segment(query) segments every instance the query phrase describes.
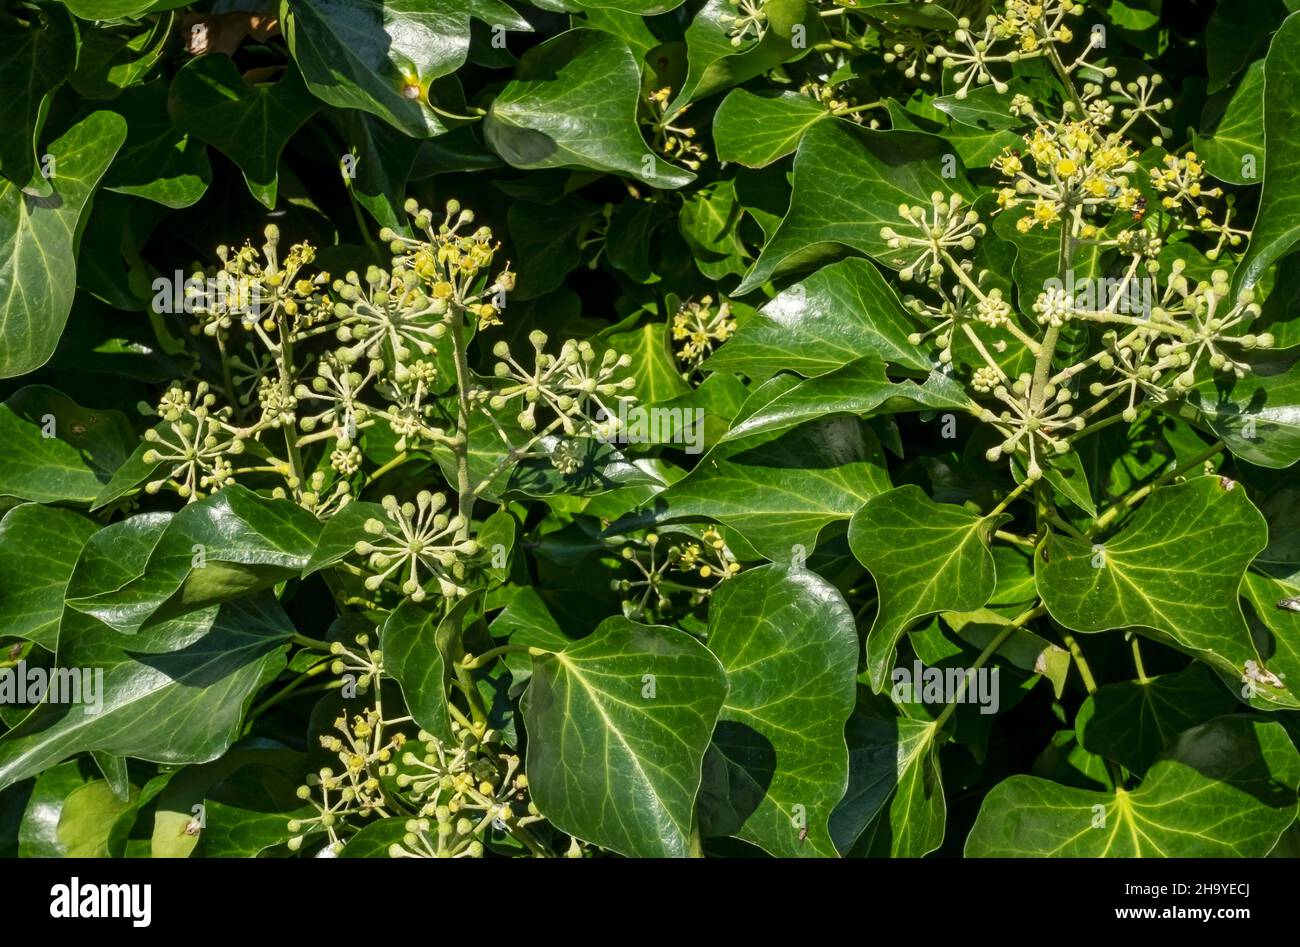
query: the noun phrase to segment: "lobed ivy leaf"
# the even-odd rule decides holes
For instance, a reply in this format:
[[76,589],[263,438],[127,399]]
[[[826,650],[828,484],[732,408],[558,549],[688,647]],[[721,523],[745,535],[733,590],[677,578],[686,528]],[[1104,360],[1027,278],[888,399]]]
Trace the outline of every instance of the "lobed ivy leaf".
[[[881,228],[897,226],[899,204],[928,204],[933,191],[964,193],[968,200],[973,196],[947,143],[937,137],[902,131],[872,131],[841,121],[816,124],[806,132],[796,153],[789,211],[734,295],[744,295],[776,276],[807,265],[845,247],[857,250],[891,267],[896,257],[881,234]],[[952,163],[952,177],[943,174],[948,163]]]
[[[22,722],[0,738],[0,789],[40,772],[75,753],[90,750],[161,763],[198,763],[218,758],[236,738],[243,715],[255,692],[284,668],[284,651],[294,628],[272,598],[262,595],[204,608],[147,626],[131,638],[119,635],[92,616],[67,607],[60,626],[56,667],[77,670],[83,682],[88,670],[102,670],[102,691],[90,677],[98,699],[98,709],[89,691],[82,692],[82,703],[41,703]],[[142,515],[106,527],[89,539],[68,585],[69,599],[87,598],[116,587],[124,575],[138,574],[169,523],[166,515]]]
[[1258,660],[1236,596],[1249,563],[1266,546],[1266,523],[1243,490],[1225,478],[1201,476],[1154,491],[1124,528],[1104,542],[1092,543],[1053,533],[1036,555],[1035,575],[1038,591],[1053,618],[1071,630],[1090,632],[1124,628],[1152,628],[1164,633],[1193,655],[1213,656],[1240,674],[1248,660]]
[[46,197],[33,196],[11,181],[0,179],[0,378],[16,377],[39,368],[52,356],[71,309],[75,289],[76,255],[82,216],[99,181],[127,136],[126,122],[114,112],[97,111],[80,120],[46,148],[53,161],[52,193]]
[[97,531],[100,525],[72,510],[25,503],[10,509],[0,521],[0,626],[6,634],[32,641],[49,651],[55,650],[67,584],[86,541]]
[[591,635],[558,651],[535,657],[531,679],[519,706],[529,735],[526,766],[531,794],[540,811],[560,830],[630,857],[683,857],[691,854],[695,800],[700,787],[702,759],[727,693],[727,678],[716,657],[687,634],[671,628],[643,625],[618,616],[606,619]]
[[530,49],[521,59],[514,79],[495,97],[484,120],[484,135],[492,149],[512,167],[533,170],[547,168],[586,168],[634,177],[656,188],[678,188],[693,181],[695,176],[664,161],[648,148],[636,123],[641,74],[631,49],[621,40],[601,30],[573,29]]
[[843,729],[855,703],[858,644],[855,619],[837,590],[818,575],[805,569],[771,565],[746,571],[725,582],[714,594],[709,609],[708,646],[725,668],[728,690],[705,762],[700,819],[704,835],[729,835],[744,839],[779,857],[836,856],[827,823],[847,784],[849,764]]
[[1157,754],[1181,732],[1232,711],[1238,702],[1212,677],[1205,665],[1193,663],[1180,671],[1135,681],[1125,681],[1102,685],[1084,701],[1075,719],[1076,736],[1083,749],[1120,763],[1135,774],[1144,775]]
[[291,137],[317,109],[296,69],[291,67],[272,85],[251,84],[243,77],[231,59],[216,53],[192,59],[176,74],[169,89],[168,108],[175,126],[188,134],[217,148],[238,165],[253,196],[270,210],[276,206],[280,155]]
[[1300,780],[1300,757],[1282,725],[1248,716],[1221,717],[1184,732],[1155,760],[1138,789],[1098,792],[1068,787],[1034,776],[1017,775],[1003,781],[986,796],[964,848],[967,857],[1259,857],[1268,853],[1296,816],[1296,788]]
[[[786,563],[815,549],[821,529],[829,523],[847,520],[866,500],[890,488],[883,452],[875,432],[856,418],[834,416],[813,421],[777,435],[763,434],[714,447],[686,477],[671,486],[663,496],[666,517],[708,517],[737,530],[763,557]],[[750,397],[759,399],[781,393],[787,386],[776,378]]]
[[987,546],[997,522],[952,505],[935,503],[916,485],[905,485],[873,497],[854,515],[849,528],[849,543],[855,556],[871,573],[877,587],[879,607],[867,639],[866,660],[872,686],[877,694],[884,689],[898,643],[915,620],[940,611],[971,611],[983,607],[992,595],[996,584],[996,566]]

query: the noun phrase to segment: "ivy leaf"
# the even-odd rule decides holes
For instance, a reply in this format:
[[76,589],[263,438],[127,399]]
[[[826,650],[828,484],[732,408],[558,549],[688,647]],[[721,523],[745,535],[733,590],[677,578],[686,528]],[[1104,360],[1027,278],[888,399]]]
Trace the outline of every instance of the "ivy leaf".
[[1300,781],[1300,757],[1281,724],[1247,716],[1222,717],[1184,732],[1158,757],[1137,789],[1101,792],[1072,788],[1031,776],[1015,775],[999,784],[985,798],[965,846],[967,857],[1260,857],[1267,854],[1296,817],[1296,788]]
[[689,635],[671,628],[638,624],[622,617],[610,617],[589,636],[559,651],[535,657],[530,682],[520,704],[529,737],[526,768],[531,794],[540,811],[560,830],[622,854],[637,857],[683,857],[690,854],[695,801],[700,784],[702,759],[727,693],[727,678],[717,659]]
[[[778,435],[759,435],[714,447],[686,477],[676,483],[663,495],[667,517],[708,517],[735,529],[765,558],[786,562],[815,548],[820,530],[830,522],[847,520],[866,500],[890,488],[883,452],[875,434],[862,422],[854,418],[835,416],[814,421]],[[780,378],[763,387],[783,389]]]
[[1281,604],[1287,600],[1300,598],[1300,583],[1293,578],[1285,581],[1266,577],[1255,573],[1248,573],[1242,587],[1243,594],[1251,606],[1255,618],[1252,628],[1260,656],[1264,658],[1269,669],[1295,694],[1300,679],[1300,614]]
[[1126,628],[1152,628],[1167,634],[1180,646],[1194,655],[1213,655],[1240,674],[1247,660],[1258,660],[1236,596],[1247,567],[1267,543],[1267,524],[1241,488],[1217,477],[1200,476],[1155,491],[1123,529],[1103,543],[1091,543],[1053,533],[1036,556],[1035,577],[1038,591],[1053,618],[1074,631],[1092,632]]
[[888,362],[926,372],[932,363],[922,348],[907,341],[915,326],[894,293],[871,262],[853,257],[825,267],[779,293],[739,327],[733,336],[705,363],[705,370],[739,372],[761,381],[781,371],[792,371],[809,377],[833,371],[872,351]]
[[865,416],[929,409],[969,411],[975,406],[960,384],[947,374],[933,371],[921,384],[911,380],[891,382],[885,373],[885,365],[877,355],[869,355],[833,371],[801,382],[751,413],[740,412],[723,442],[754,434],[783,430],[828,414],[843,413]]
[[[283,847],[287,840],[287,824],[292,819],[309,819],[318,813],[314,807],[297,798],[296,792],[299,777],[290,778],[283,769],[263,763],[252,763],[241,767],[208,789],[203,800],[205,823],[198,841],[203,857],[257,857],[270,850]],[[310,834],[315,827],[309,823],[302,834]]]
[[416,724],[445,742],[452,742],[451,720],[447,706],[447,687],[450,681],[451,664],[450,641],[459,639],[462,627],[468,615],[479,603],[479,594],[471,594],[459,600],[447,614],[440,618],[429,609],[407,598],[387,616],[381,632],[385,671],[401,686],[404,699]]
[[94,764],[84,757],[49,767],[37,777],[23,813],[18,832],[18,858],[58,858],[66,856],[66,851],[58,836],[58,828],[60,817],[67,799],[74,790],[93,781],[95,770]]
[[669,344],[668,326],[661,322],[648,321],[635,328],[624,330],[621,323],[591,340],[598,353],[606,347],[621,355],[627,355],[631,360],[627,373],[634,379],[634,385],[629,393],[635,397],[639,405],[648,405],[666,401],[689,394],[693,389],[682,377]]
[[[260,596],[206,608],[148,626],[130,638],[117,634],[94,618],[70,608],[63,613],[56,664],[62,668],[102,671],[102,688],[91,682],[99,703],[98,712],[84,691],[82,703],[41,703],[16,727],[0,738],[0,789],[33,775],[78,752],[97,751],[161,763],[196,763],[218,758],[235,739],[244,713],[255,692],[283,669],[287,638],[294,633],[291,623],[271,598]],[[166,527],[169,517],[149,514],[110,525],[89,538],[68,587],[69,598],[87,598],[111,588],[123,575],[138,574]]]
[[1259,207],[1248,249],[1235,274],[1235,288],[1242,289],[1258,284],[1269,266],[1292,249],[1300,237],[1300,193],[1292,185],[1300,159],[1300,143],[1291,120],[1300,90],[1300,14],[1292,13],[1274,35],[1264,66],[1263,120],[1265,161]]
[[725,582],[714,594],[709,611],[708,645],[725,669],[729,689],[713,737],[701,795],[702,829],[706,835],[732,835],[750,842],[779,857],[836,856],[827,824],[847,785],[849,761],[843,733],[855,700],[858,639],[853,615],[836,589],[812,571],[772,565],[746,571]]
[[24,374],[42,366],[52,356],[71,309],[75,290],[76,250],[84,211],[97,184],[127,136],[126,122],[113,112],[101,111],[89,114],[48,146],[47,151],[53,158],[52,196],[34,197],[9,180],[0,180],[0,377],[7,378]]
[[832,816],[831,829],[837,849],[844,855],[880,857],[921,857],[941,846],[946,828],[946,802],[939,769],[937,727],[934,722],[879,715],[859,706],[845,727],[850,756],[850,774],[848,790]]
[[1300,371],[1296,371],[1293,364],[1283,371],[1279,365],[1269,366],[1269,373],[1253,373],[1242,379],[1210,378],[1197,385],[1189,394],[1188,401],[1200,410],[1215,433],[1220,436],[1235,456],[1263,467],[1286,468],[1300,460]]
[[510,6],[487,0],[282,0],[280,7],[287,41],[308,88],[318,98],[335,107],[357,109],[377,116],[410,137],[427,138],[447,131],[446,118],[430,105],[430,86],[438,79],[452,74],[465,63],[471,43],[471,16],[513,30],[532,29]]
[[901,265],[881,234],[882,227],[899,226],[899,204],[928,204],[932,192],[971,194],[957,166],[951,167],[955,177],[944,177],[945,157],[955,163],[948,144],[938,137],[900,131],[871,131],[843,122],[816,124],[806,132],[796,154],[789,211],[734,295],[742,295],[783,273],[803,266],[832,250],[848,246],[891,266]]
[[299,575],[314,553],[321,526],[315,517],[291,501],[266,499],[242,486],[232,485],[198,502],[190,504],[171,518],[141,572],[129,582],[89,596],[69,593],[68,605],[119,632],[134,635],[152,618],[180,613],[247,595]]
[[66,587],[83,546],[99,527],[95,522],[71,510],[26,503],[10,509],[0,521],[0,626],[5,634],[29,640],[50,651],[55,649]]
[[1260,60],[1251,64],[1237,87],[1230,95],[1223,93],[1206,103],[1201,120],[1202,131],[1193,137],[1196,152],[1211,175],[1226,182],[1245,185],[1259,183],[1264,164],[1264,61]]
[[521,169],[562,168],[586,168],[631,176],[657,188],[678,188],[694,180],[694,174],[671,165],[650,151],[635,121],[641,85],[638,64],[629,47],[621,39],[599,30],[575,28],[529,50],[521,59],[514,78],[493,101],[483,124],[487,143],[509,164]]
[[247,82],[229,57],[213,54],[194,58],[179,70],[170,85],[168,106],[172,120],[179,129],[221,151],[239,166],[252,195],[270,210],[276,206],[279,156],[289,140],[317,109],[296,69],[291,67],[272,85],[257,85]]
[[183,208],[193,205],[203,196],[211,180],[212,174],[206,146],[200,141],[180,131],[173,123],[167,109],[168,84],[161,78],[136,88],[129,89],[105,106],[127,121],[128,134],[119,157],[112,165],[104,180],[105,189],[146,199],[170,208]]
[[102,484],[123,462],[136,438],[127,419],[121,412],[83,408],[61,392],[45,386],[28,386],[17,391],[0,408],[0,439],[9,447],[0,463],[0,495],[40,502],[90,503],[100,491]]
[[46,119],[53,92],[66,78],[77,53],[77,35],[71,19],[58,5],[20,8],[30,19],[25,27],[7,15],[0,27],[0,124],[9,131],[0,142],[0,175],[21,188],[31,186],[37,193],[47,196],[50,192],[49,182],[35,175],[37,170],[36,140]]
[[809,96],[790,91],[755,94],[744,89],[735,89],[727,95],[714,116],[713,128],[718,160],[724,162],[735,162],[751,168],[762,168],[795,151],[805,132],[814,125],[831,117],[830,111]]
[[1104,684],[1085,700],[1076,717],[1075,730],[1080,745],[1088,751],[1118,762],[1136,774],[1144,774],[1156,756],[1178,733],[1234,710],[1237,702],[1212,676],[1203,664],[1193,663],[1181,671],[1142,680]]
[[752,32],[738,44],[733,43],[733,25],[722,18],[737,15],[737,7],[728,0],[708,0],[693,19],[684,36],[687,49],[687,74],[668,112],[675,113],[689,103],[746,81],[784,63],[804,57],[826,34],[817,6],[807,0],[767,0],[762,7],[766,22],[763,37],[756,40]]
[[996,522],[956,506],[934,502],[916,485],[907,485],[883,493],[869,500],[853,517],[849,530],[849,544],[855,556],[873,574],[880,605],[867,639],[866,656],[872,687],[878,693],[884,689],[898,642],[915,620],[940,611],[969,612],[983,607],[995,591],[997,569],[987,544]]

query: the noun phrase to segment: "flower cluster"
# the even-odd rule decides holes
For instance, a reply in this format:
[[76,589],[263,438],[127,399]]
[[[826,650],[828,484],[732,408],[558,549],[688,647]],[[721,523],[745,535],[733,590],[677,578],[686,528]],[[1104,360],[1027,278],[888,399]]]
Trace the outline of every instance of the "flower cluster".
[[702,364],[716,347],[733,335],[737,327],[737,322],[731,311],[730,303],[723,298],[715,305],[712,297],[707,295],[697,300],[688,300],[681,305],[673,317],[671,329],[673,339],[677,346],[677,358],[687,376],[699,370]]
[[[624,596],[623,611],[627,617],[639,620],[648,617],[660,618],[673,609],[672,593],[689,593],[689,606],[697,606],[707,601],[718,586],[738,573],[742,567],[715,526],[707,526],[696,535],[679,526],[684,535],[682,541],[674,543],[661,550],[662,536],[653,532],[647,533],[642,540],[629,542],[621,547],[620,557],[637,571],[638,578],[612,580],[610,588]],[[669,575],[674,572],[694,580],[691,584],[675,580]]]
[[391,580],[403,594],[418,602],[425,599],[430,582],[436,585],[439,593],[447,599],[466,595],[467,562],[477,556],[480,550],[479,543],[465,535],[466,522],[460,514],[450,515],[443,510],[448,503],[444,494],[421,490],[413,502],[400,503],[393,495],[385,496],[381,502],[388,522],[375,518],[367,519],[363,527],[371,539],[357,541],[354,552],[365,559],[372,573],[363,581],[367,591],[375,591]]

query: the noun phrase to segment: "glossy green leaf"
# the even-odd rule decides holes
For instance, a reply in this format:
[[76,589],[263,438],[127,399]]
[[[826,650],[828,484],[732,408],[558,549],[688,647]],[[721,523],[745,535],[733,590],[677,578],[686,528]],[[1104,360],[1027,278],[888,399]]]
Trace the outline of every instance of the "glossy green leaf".
[[1229,480],[1204,475],[1154,491],[1124,528],[1102,541],[1091,543],[1055,534],[1038,550],[1035,572],[1038,590],[1052,617],[1066,627],[1087,633],[1123,628],[1153,628],[1170,636],[1178,645],[1194,654],[1214,655],[1241,673],[1247,660],[1258,660],[1237,597],[1246,567],[1267,542],[1265,521],[1241,488]]
[[803,267],[830,251],[849,247],[894,267],[896,255],[881,235],[881,227],[897,226],[899,204],[928,204],[932,192],[971,194],[955,163],[953,178],[943,177],[944,156],[950,154],[948,146],[939,138],[907,132],[866,130],[841,122],[816,124],[805,134],[796,153],[790,209],[748,275],[734,293],[742,295],[781,273]]
[[513,30],[530,28],[510,6],[487,0],[282,0],[280,7],[288,43],[308,88],[318,98],[335,107],[357,109],[377,116],[409,136],[423,138],[444,133],[449,127],[429,85],[463,66],[469,53],[471,16]]
[[0,181],[0,377],[15,377],[39,368],[52,356],[71,309],[75,284],[77,236],[94,189],[126,137],[126,122],[115,113],[103,111],[90,114],[48,145],[47,151],[52,157],[51,197],[34,197],[9,180]]
[[831,113],[817,101],[796,92],[783,92],[761,95],[737,88],[726,96],[715,115],[713,127],[718,144],[719,161],[733,161],[751,168],[762,168],[794,152],[806,131],[814,125],[831,117]]
[[183,132],[220,150],[239,166],[252,195],[270,210],[276,207],[279,159],[286,143],[317,109],[296,69],[290,68],[271,85],[248,83],[230,58],[215,54],[194,58],[177,73],[169,89],[168,106],[172,121]]
[[1292,13],[1273,37],[1264,66],[1263,118],[1264,122],[1264,147],[1267,159],[1263,167],[1263,185],[1258,212],[1248,250],[1236,273],[1235,284],[1239,289],[1258,284],[1268,267],[1292,249],[1300,235],[1300,195],[1293,186],[1297,168],[1300,168],[1300,141],[1296,137],[1294,124],[1290,118],[1300,91],[1300,15]]
[[1181,671],[1138,681],[1128,681],[1103,685],[1086,699],[1075,720],[1078,742],[1087,750],[1118,762],[1136,774],[1144,774],[1157,754],[1181,732],[1233,710],[1237,702],[1211,675],[1203,664],[1194,663]]
[[1261,366],[1261,372],[1242,379],[1209,379],[1197,386],[1189,395],[1189,401],[1200,410],[1213,429],[1225,442],[1234,455],[1253,464],[1274,468],[1288,467],[1300,460],[1300,374],[1293,365]]
[[705,834],[734,835],[780,857],[833,856],[837,854],[827,825],[847,785],[849,763],[843,728],[854,707],[858,638],[852,614],[835,588],[809,570],[771,565],[741,573],[718,588],[710,605],[708,644],[725,669],[729,688],[713,738],[701,794],[702,828]]
[[637,102],[640,92],[639,70],[634,55],[623,41],[600,30],[574,29],[536,46],[522,57],[514,79],[496,96],[484,121],[484,133],[489,144],[508,164],[521,169],[586,168],[634,177],[654,187],[675,188],[691,182],[695,176],[668,163],[649,150],[636,123]]
[[[19,725],[0,738],[0,786],[8,786],[81,751],[96,750],[163,763],[204,762],[218,757],[235,739],[242,716],[255,692],[284,666],[285,643],[294,628],[273,600],[261,595],[220,606],[211,606],[146,627],[133,637],[122,636],[88,615],[65,609],[56,659],[59,668],[78,669],[83,687],[80,703],[42,703]],[[89,539],[68,587],[69,598],[83,598],[144,567],[146,556],[163,534],[168,517],[154,515],[136,517],[104,528]]]
[[927,372],[931,361],[920,348],[907,340],[916,325],[870,260],[848,259],[821,269],[778,294],[745,323],[705,364],[710,371],[736,371],[760,380],[782,371],[792,371],[809,377],[828,373],[872,352],[891,363]]
[[558,829],[629,856],[683,857],[692,853],[691,837],[703,756],[727,693],[727,678],[717,659],[690,636],[670,628],[644,625],[612,616],[586,638],[558,652],[538,656],[520,707],[529,736],[526,767],[532,797],[541,811]]
[[891,490],[869,500],[852,518],[848,537],[855,556],[873,574],[880,605],[867,639],[867,665],[875,692],[884,689],[898,642],[916,620],[939,611],[972,611],[983,606],[993,594],[996,582],[995,562],[987,547],[997,522],[952,505],[934,503],[920,488],[910,485]]
[[41,131],[48,113],[53,92],[66,79],[77,52],[77,35],[71,19],[58,5],[19,7],[14,11],[22,20],[8,14],[0,22],[0,124],[7,132],[0,144],[0,172],[9,184],[23,189],[30,184],[42,195],[50,195],[50,182],[42,177],[46,164],[36,152],[37,137]]
[[28,639],[51,651],[55,649],[66,587],[83,545],[98,528],[98,524],[71,510],[26,503],[13,508],[0,519],[0,625],[5,634]]
[[188,207],[200,199],[210,183],[212,174],[206,147],[201,141],[182,132],[173,123],[167,109],[168,87],[164,80],[160,79],[127,91],[105,106],[126,119],[128,133],[120,155],[105,177],[103,185],[106,189],[150,200],[171,208]]
[[1195,138],[1196,152],[1211,175],[1221,180],[1236,184],[1256,184],[1260,182],[1264,165],[1264,64],[1262,60],[1251,64],[1230,97],[1222,93],[1207,103],[1202,119],[1202,130]]
[[868,499],[890,488],[882,449],[875,434],[858,419],[831,416],[777,435],[759,435],[713,448],[688,475],[668,489],[664,496],[669,517],[708,517],[738,530],[762,555],[773,560],[788,562],[815,549],[821,529],[831,522],[848,520]]
[[0,460],[0,495],[41,502],[69,502],[86,505],[100,492],[103,483],[123,463],[136,438],[126,417],[118,412],[83,408],[55,389],[44,386],[30,386],[19,390],[0,406],[0,437],[9,448]]
[[1002,782],[988,794],[964,848],[968,857],[1258,857],[1267,854],[1296,816],[1296,788],[1300,780],[1300,757],[1281,725],[1246,716],[1220,718],[1184,732],[1156,759],[1138,789],[1100,792],[1071,788],[1032,776],[1016,775]]

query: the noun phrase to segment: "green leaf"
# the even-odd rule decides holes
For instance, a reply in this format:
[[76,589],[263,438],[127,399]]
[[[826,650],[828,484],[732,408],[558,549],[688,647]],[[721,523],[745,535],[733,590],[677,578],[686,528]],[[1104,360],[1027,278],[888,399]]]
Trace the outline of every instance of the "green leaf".
[[791,91],[756,94],[743,89],[736,89],[729,93],[715,113],[713,127],[719,161],[734,162],[753,168],[762,168],[794,152],[805,132],[815,124],[831,117],[829,110],[810,97]]
[[874,353],[830,372],[801,382],[751,413],[741,410],[723,442],[760,433],[783,430],[829,414],[844,413],[865,417],[874,415],[918,411],[924,409],[952,410],[968,412],[975,406],[961,385],[949,375],[933,371],[920,385],[916,381],[891,382],[885,373],[885,364]]
[[845,727],[850,756],[849,788],[832,816],[831,829],[837,849],[844,855],[884,857],[921,857],[941,846],[946,828],[946,802],[939,769],[937,727],[934,722],[879,715],[859,706]]
[[66,586],[83,546],[100,525],[73,511],[27,503],[10,509],[0,521],[0,626],[5,634],[29,640],[50,651],[55,651]]
[[173,123],[167,109],[168,86],[165,80],[158,79],[145,85],[130,89],[105,105],[127,121],[128,135],[119,155],[102,182],[105,189],[146,199],[171,208],[187,207],[197,202],[207,190],[212,174],[206,146],[200,141],[180,131]]
[[0,495],[41,502],[70,502],[88,505],[100,491],[103,484],[124,461],[136,439],[127,418],[119,412],[84,408],[57,390],[44,386],[29,386],[19,390],[0,406],[0,439],[9,447],[0,463]]
[[[860,420],[841,416],[819,419],[778,435],[761,435],[714,447],[686,477],[672,486],[663,496],[667,517],[707,517],[734,528],[764,557],[785,562],[813,552],[821,529],[831,522],[848,520],[866,500],[890,488],[883,452],[875,434]],[[773,385],[782,388],[781,380],[776,378],[752,397],[762,397]]]
[[493,101],[484,122],[484,134],[491,148],[513,167],[532,170],[544,168],[587,168],[634,177],[654,187],[675,188],[690,183],[695,176],[670,164],[654,154],[646,144],[635,120],[640,92],[640,71],[633,53],[623,41],[601,30],[573,29],[530,49],[521,59],[514,78]]
[[1188,395],[1189,402],[1200,411],[1216,434],[1222,439],[1235,456],[1263,467],[1286,468],[1300,460],[1300,374],[1293,364],[1284,368],[1280,365],[1259,366],[1269,373],[1252,373],[1243,379],[1210,378],[1197,385]]
[[761,381],[783,370],[810,376],[828,373],[872,352],[891,363],[922,371],[931,369],[931,360],[921,348],[907,340],[916,327],[895,294],[870,261],[852,258],[825,267],[779,293],[737,329],[736,333],[705,363],[706,370],[739,372]]
[[[252,763],[243,766],[211,787],[203,800],[205,823],[199,838],[200,855],[216,858],[240,858],[257,857],[286,844],[289,835],[287,827],[291,819],[308,819],[318,816],[317,809],[295,796],[301,775],[288,775],[284,769],[263,763]],[[305,828],[302,834],[307,835],[324,830],[316,823]],[[397,822],[404,825],[404,820],[396,819],[376,823]]]
[[475,0],[282,0],[280,6],[287,41],[310,91],[321,100],[337,107],[358,109],[373,114],[411,137],[426,138],[446,132],[446,118],[430,104],[431,84],[442,77],[451,75],[465,63],[470,47],[470,17],[501,24],[507,29],[529,29],[528,24],[506,5]]
[[678,398],[691,392],[691,385],[683,379],[669,345],[668,326],[661,322],[648,321],[638,327],[623,331],[617,326],[591,340],[598,353],[606,347],[621,355],[627,355],[631,360],[627,373],[634,379],[634,384],[628,393],[636,398],[638,405],[650,405]]
[[996,567],[987,545],[997,522],[952,505],[935,503],[916,485],[906,485],[873,497],[854,515],[849,530],[849,542],[855,556],[870,571],[878,589],[879,607],[867,639],[867,665],[873,688],[878,694],[884,689],[899,640],[919,618],[942,611],[969,612],[983,607],[992,595],[996,584]]
[[53,766],[43,771],[37,778],[23,813],[18,835],[18,856],[22,858],[50,858],[63,857],[67,854],[58,836],[58,827],[62,811],[69,794],[77,788],[94,780],[95,769],[88,759],[82,758]]
[[[59,668],[80,670],[82,680],[90,676],[91,687],[82,691],[82,703],[42,703],[16,727],[0,738],[0,789],[35,774],[77,752],[94,751],[170,764],[207,762],[220,756],[236,737],[244,713],[255,692],[283,669],[286,643],[294,628],[272,599],[260,596],[194,611],[180,617],[152,624],[131,637],[122,636],[90,616],[68,608],[63,615],[56,664]],[[69,598],[86,598],[143,569],[146,557],[166,528],[168,516],[144,515],[105,527],[89,539],[68,587]]]
[[1156,756],[1178,733],[1234,710],[1237,702],[1213,677],[1203,664],[1193,663],[1181,671],[1142,680],[1104,684],[1086,699],[1075,719],[1076,735],[1081,746],[1088,751],[1116,761],[1138,775],[1144,774]]
[[1066,627],[1083,633],[1125,628],[1153,628],[1170,636],[1180,647],[1197,656],[1213,656],[1240,675],[1248,660],[1258,660],[1236,596],[1247,566],[1268,541],[1265,521],[1245,493],[1231,481],[1211,476],[1200,476],[1154,491],[1124,528],[1103,542],[1091,543],[1053,533],[1037,554],[1035,572],[1037,588],[1052,617]]
[[1201,122],[1202,131],[1193,137],[1196,152],[1211,175],[1226,182],[1245,185],[1259,183],[1264,164],[1264,61],[1253,62],[1230,97],[1225,92],[1206,103]]
[[588,637],[558,652],[538,656],[520,707],[529,737],[526,768],[532,798],[545,817],[562,831],[625,855],[643,857],[683,857],[690,854],[695,801],[700,784],[702,759],[727,693],[727,679],[716,657],[691,637],[672,628],[641,625],[621,617],[610,617]]
[[171,518],[140,573],[131,582],[90,595],[78,595],[69,590],[68,605],[119,632],[132,635],[153,618],[181,613],[245,596],[301,574],[315,551],[321,526],[314,516],[288,500],[266,499],[236,484],[198,502],[190,504]]
[[816,124],[806,132],[796,154],[790,207],[778,230],[767,243],[756,263],[734,293],[741,296],[773,278],[843,247],[858,250],[889,266],[901,265],[881,234],[881,227],[897,226],[899,204],[928,204],[932,192],[971,194],[958,166],[953,168],[956,178],[944,178],[944,155],[950,155],[950,146],[940,138],[903,131],[872,131],[839,121]]
[[985,798],[965,846],[967,857],[1260,857],[1268,853],[1296,817],[1296,788],[1300,780],[1300,758],[1282,726],[1247,716],[1223,717],[1184,732],[1158,757],[1137,789],[1104,793],[1072,788],[1035,777],[1016,775],[1000,783]]
[[0,173],[9,183],[23,189],[29,185],[42,195],[50,195],[50,183],[35,174],[42,168],[36,152],[36,140],[45,122],[54,90],[64,82],[76,61],[77,51],[77,34],[71,18],[58,5],[21,7],[15,11],[30,18],[24,24],[6,13],[0,23],[0,126],[7,130],[0,143]]
[[443,618],[432,610],[407,598],[387,616],[381,631],[385,672],[398,682],[412,717],[419,726],[446,742],[452,742],[451,720],[447,706],[447,690],[451,675],[451,641],[458,641],[466,618],[479,604],[479,595],[471,594],[459,600]]
[[732,24],[724,21],[722,17],[738,15],[736,5],[726,0],[708,0],[695,16],[685,33],[687,52],[687,74],[669,110],[675,114],[687,104],[739,84],[789,61],[801,59],[827,35],[816,4],[801,0],[767,0],[762,7],[765,18],[764,36],[756,40],[752,31],[737,44],[733,42]]
[[[1285,604],[1289,600],[1300,598],[1300,583],[1294,579],[1286,580],[1274,579],[1248,572],[1242,587],[1243,595],[1251,605],[1255,620],[1251,625],[1258,652],[1270,670],[1295,694],[1300,680],[1300,615]],[[1243,697],[1250,691],[1243,686]]]
[[126,137],[126,121],[112,112],[101,111],[90,114],[49,145],[46,151],[53,157],[52,196],[36,198],[8,180],[0,180],[0,377],[16,377],[39,368],[52,356],[71,309],[75,289],[76,251],[83,213],[98,182]]
[[1265,161],[1259,207],[1248,249],[1236,272],[1235,285],[1239,289],[1257,285],[1270,265],[1293,248],[1300,236],[1300,193],[1293,184],[1300,161],[1300,136],[1292,119],[1295,103],[1300,95],[1300,14],[1292,13],[1274,36],[1264,66],[1263,120]]
[[279,160],[286,143],[317,109],[296,69],[290,68],[272,85],[254,85],[246,81],[230,58],[214,54],[194,58],[179,70],[170,85],[168,107],[176,128],[218,149],[238,165],[253,196],[270,210],[276,206]]
[[115,794],[107,781],[99,780],[77,787],[68,795],[62,808],[57,829],[58,843],[66,858],[108,858],[109,834],[117,817],[135,808],[132,801],[138,790],[134,790],[128,799],[121,799]]
[[836,589],[811,571],[772,565],[746,571],[725,582],[714,594],[709,611],[708,646],[726,670],[728,691],[713,738],[701,793],[702,829],[706,835],[732,835],[750,842],[779,857],[836,856],[827,823],[847,784],[849,763],[843,732],[855,700],[858,641],[854,618]]

